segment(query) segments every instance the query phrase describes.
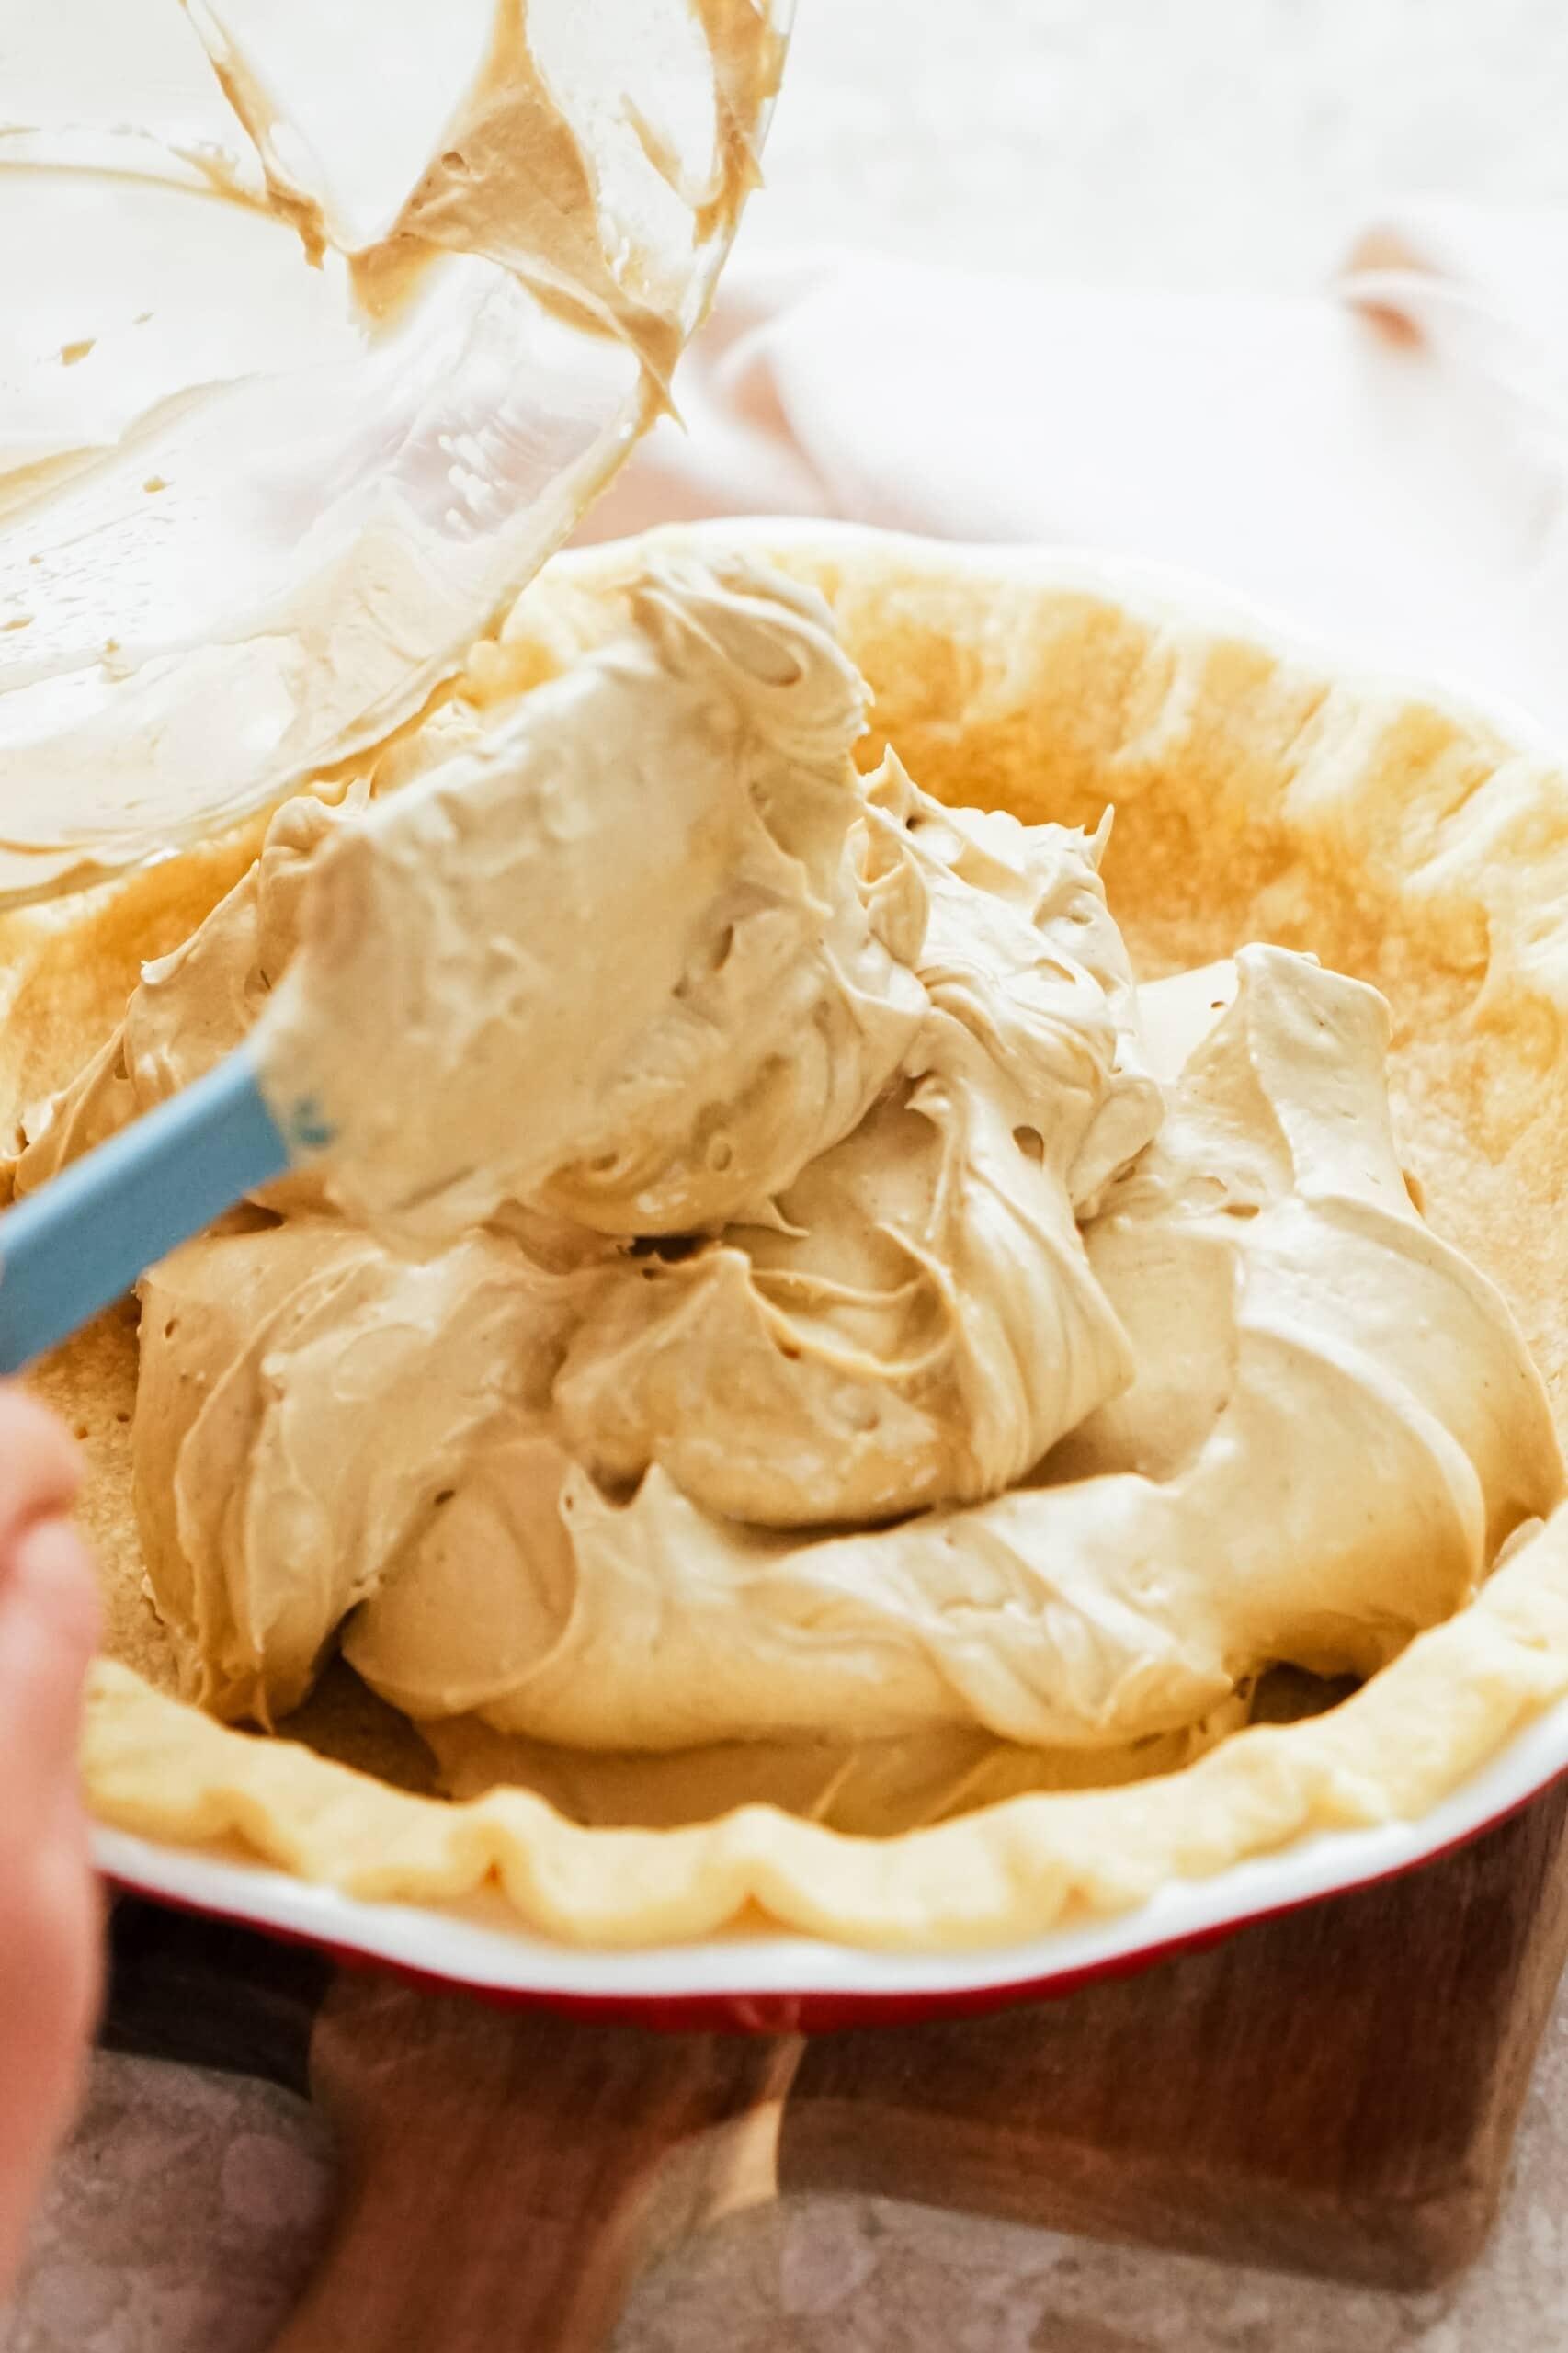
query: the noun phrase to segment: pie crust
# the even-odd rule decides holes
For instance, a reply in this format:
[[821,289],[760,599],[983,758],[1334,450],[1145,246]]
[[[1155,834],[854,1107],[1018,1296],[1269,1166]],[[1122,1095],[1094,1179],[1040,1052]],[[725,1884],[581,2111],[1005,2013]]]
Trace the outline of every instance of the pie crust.
[[[845,527],[753,523],[675,529],[555,560],[472,665],[519,684],[549,674],[608,626],[605,595],[656,545],[703,555],[743,547],[821,586],[875,696],[868,765],[892,742],[920,782],[942,797],[1092,826],[1109,800],[1118,813],[1106,870],[1111,903],[1142,975],[1208,961],[1255,938],[1304,949],[1382,988],[1394,1011],[1391,1086],[1399,1141],[1432,1223],[1502,1285],[1557,1400],[1568,1355],[1568,1230],[1558,1211],[1568,1172],[1568,777],[1443,699],[1349,674],[1133,574],[1034,551],[966,551]],[[90,1807],[100,1822],[178,1844],[236,1848],[358,1897],[440,1904],[495,1883],[529,1928],[574,1941],[629,1948],[766,1922],[865,1946],[910,1949],[1004,1943],[1136,1904],[1172,1877],[1199,1877],[1322,1830],[1419,1817],[1568,1688],[1568,1506],[1518,1536],[1478,1598],[1326,1713],[1239,1731],[1183,1768],[1126,1786],[1032,1793],[892,1837],[855,1837],[755,1802],[688,1827],[585,1828],[519,1788],[449,1803],[409,1788],[413,1735],[365,1703],[347,1728],[329,1691],[295,1722],[356,1768],[305,1743],[226,1729],[174,1697],[168,1652],[143,1597],[129,1483],[135,1313],[122,1305],[37,1370],[35,1385],[79,1431],[90,1466],[81,1515],[104,1567],[108,1654],[93,1672],[83,1762]],[[0,1088],[11,1117],[72,1074],[117,1021],[141,961],[180,940],[255,854],[255,827],[82,897],[0,920]]]

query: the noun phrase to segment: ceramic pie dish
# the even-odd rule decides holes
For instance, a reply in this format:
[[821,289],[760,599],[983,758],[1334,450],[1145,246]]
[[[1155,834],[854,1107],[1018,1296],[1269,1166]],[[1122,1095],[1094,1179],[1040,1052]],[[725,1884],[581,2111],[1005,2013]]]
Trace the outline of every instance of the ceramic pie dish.
[[[1561,1513],[1522,1532],[1471,1605],[1417,1637],[1352,1695],[1294,1721],[1252,1723],[1182,1768],[1123,1786],[1034,1792],[885,1838],[853,1837],[757,1803],[674,1829],[583,1827],[517,1789],[453,1804],[412,1789],[375,1713],[335,1693],[275,1739],[219,1726],[174,1698],[157,1627],[142,1601],[127,1462],[137,1342],[123,1310],[41,1369],[39,1385],[82,1431],[91,1467],[85,1512],[109,1585],[109,1653],[93,1689],[84,1768],[105,1870],[122,1883],[501,1994],[688,2017],[714,2008],[761,2024],[784,2012],[812,2022],[978,2003],[1063,1985],[1423,1861],[1526,1801],[1568,1766],[1568,1521]],[[888,743],[938,797],[1090,827],[1115,802],[1107,887],[1141,976],[1204,963],[1253,938],[1302,949],[1381,988],[1393,1010],[1390,1078],[1398,1142],[1433,1225],[1501,1287],[1554,1396],[1568,1344],[1568,1251],[1555,1211],[1568,1145],[1568,1089],[1558,1053],[1568,961],[1558,878],[1568,842],[1568,784],[1545,752],[1437,697],[1352,676],[1191,585],[1028,551],[960,551],[850,529],[756,522],[657,535],[680,551],[754,551],[823,589],[875,699],[868,758]],[[220,842],[73,902],[6,918],[0,1078],[12,1113],[72,1074],[113,1026],[141,960],[178,940],[254,854],[250,835]],[[638,556],[614,545],[558,560],[526,596],[509,629],[556,652],[591,642],[604,597]]]

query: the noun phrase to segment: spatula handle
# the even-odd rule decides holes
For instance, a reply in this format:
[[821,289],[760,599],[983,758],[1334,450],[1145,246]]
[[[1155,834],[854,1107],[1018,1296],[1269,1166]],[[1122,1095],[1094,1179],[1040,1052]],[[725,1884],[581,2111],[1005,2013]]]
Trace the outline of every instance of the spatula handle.
[[285,1141],[258,1089],[254,1062],[243,1047],[209,1074],[90,1153],[0,1217],[0,1372],[14,1373],[76,1330],[131,1287],[147,1268],[254,1189],[282,1174],[290,1164]]

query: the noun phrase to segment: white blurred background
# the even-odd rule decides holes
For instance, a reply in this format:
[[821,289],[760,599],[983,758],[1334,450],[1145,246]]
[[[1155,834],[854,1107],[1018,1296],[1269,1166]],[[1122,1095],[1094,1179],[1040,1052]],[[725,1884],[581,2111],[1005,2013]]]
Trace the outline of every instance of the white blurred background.
[[1360,217],[1393,195],[1437,194],[1520,201],[1568,199],[1568,10],[1560,0],[800,0],[793,51],[767,156],[767,189],[743,230],[744,250],[843,239],[913,258],[1183,287],[1304,290],[1323,280]]

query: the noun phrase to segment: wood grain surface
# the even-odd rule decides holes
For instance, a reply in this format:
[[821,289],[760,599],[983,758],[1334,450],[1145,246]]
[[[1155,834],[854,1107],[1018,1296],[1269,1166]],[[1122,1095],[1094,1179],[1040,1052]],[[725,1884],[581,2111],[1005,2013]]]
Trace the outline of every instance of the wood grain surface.
[[798,2037],[659,2033],[503,2008],[331,1965],[313,1953],[128,1900],[116,1908],[110,2041],[262,2074],[310,2092],[331,2116],[342,2154],[343,2190],[335,2236],[278,2353],[585,2353],[604,2345],[637,2270],[687,2232],[774,2191],[849,2189],[1403,2289],[1432,2285],[1476,2255],[1494,2212],[1535,2048],[1568,1948],[1568,1789],[1420,1872],[1244,1930],[1221,1945],[1042,2004],[966,2021]]

